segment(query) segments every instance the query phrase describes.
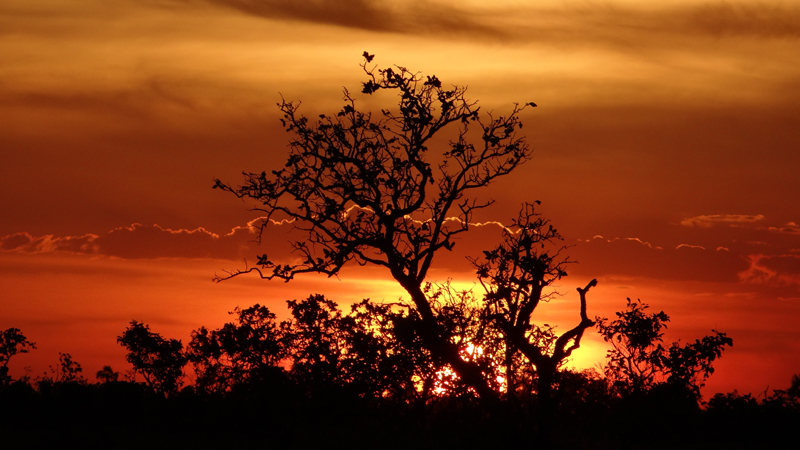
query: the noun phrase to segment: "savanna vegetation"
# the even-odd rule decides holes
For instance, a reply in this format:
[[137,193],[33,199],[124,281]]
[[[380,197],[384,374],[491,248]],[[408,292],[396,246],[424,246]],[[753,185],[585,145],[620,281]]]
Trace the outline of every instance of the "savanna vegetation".
[[[242,185],[215,180],[215,187],[248,201],[262,217],[261,236],[267,236],[274,221],[290,220],[303,237],[293,242],[294,256],[260,254],[255,265],[217,277],[218,282],[252,273],[266,279],[302,282],[303,273],[337,276],[345,265],[378,265],[407,292],[406,300],[391,303],[364,300],[343,309],[320,293],[288,301],[286,321],[261,304],[232,310],[231,320],[219,329],[197,328],[188,343],[162,336],[134,319],[117,339],[133,369],[120,374],[107,365],[90,381],[69,354],[61,354],[58,364],[42,376],[11,379],[6,365],[13,356],[36,348],[17,328],[4,331],[0,343],[0,425],[4,442],[35,447],[74,445],[111,448],[233,448],[252,446],[267,448],[573,448],[582,449],[653,448],[780,448],[800,423],[800,379],[794,377],[790,388],[757,398],[732,392],[704,400],[699,391],[732,339],[718,331],[689,343],[662,341],[669,318],[665,312],[649,313],[647,304],[630,300],[614,319],[590,317],[590,290],[597,286],[596,279],[579,288],[574,323],[562,330],[537,322],[537,310],[550,301],[564,301],[552,292],[552,285],[568,275],[560,233],[536,211],[539,202],[523,203],[518,216],[505,225],[501,239],[470,259],[480,292],[457,290],[447,281],[428,279],[437,255],[452,250],[458,236],[469,233],[474,214],[493,203],[478,196],[481,190],[532,158],[519,114],[536,104],[514,105],[506,115],[486,113],[465,97],[466,89],[399,67],[378,69],[365,51],[363,95],[397,94],[397,105],[374,114],[357,110],[355,97],[345,89],[342,110],[312,120],[299,114],[299,104],[283,100],[279,105],[285,130],[292,136],[286,165],[271,171],[245,172]],[[598,370],[571,371],[564,366],[591,328],[610,344],[606,364]],[[446,144],[432,139],[442,133],[452,137]]]

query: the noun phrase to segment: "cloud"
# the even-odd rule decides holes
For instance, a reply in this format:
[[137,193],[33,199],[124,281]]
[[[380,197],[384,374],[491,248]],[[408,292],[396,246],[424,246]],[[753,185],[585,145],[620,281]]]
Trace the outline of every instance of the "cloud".
[[693,8],[687,18],[687,26],[702,32],[718,36],[756,36],[778,38],[800,36],[800,10],[796,7],[787,7],[783,5],[769,4],[742,4],[721,3],[710,5],[704,5]]
[[[615,4],[590,5],[574,2],[561,3],[556,6],[488,5],[473,6],[441,1],[411,0],[388,2],[376,0],[344,0],[340,1],[312,0],[206,0],[211,4],[231,8],[256,17],[331,25],[361,30],[407,34],[444,34],[471,35],[481,39],[488,37],[526,41],[557,40],[582,40],[588,44],[628,41],[644,35],[662,36],[666,34],[678,37],[689,35],[703,35],[715,38],[730,36],[746,36],[760,38],[787,38],[800,37],[800,8],[781,5],[746,4],[684,5],[669,7],[636,8]],[[189,4],[196,4],[199,0],[184,0]],[[659,43],[657,39],[650,39],[651,44]]]
[[775,255],[753,254],[748,256],[748,261],[750,265],[747,269],[739,273],[739,278],[743,281],[751,283],[779,286],[795,285],[800,287],[800,255],[791,254],[779,255]]
[[380,32],[390,32],[406,34],[428,33],[443,34],[455,33],[459,34],[476,33],[500,36],[506,35],[502,30],[484,25],[478,16],[467,11],[447,4],[425,1],[395,2],[387,2],[375,0],[342,0],[338,1],[314,0],[207,0],[211,3],[235,9],[251,15],[272,19],[292,20]]
[[[65,253],[112,257],[132,260],[169,258],[190,259],[219,259],[240,262],[244,259],[252,264],[257,255],[266,254],[277,263],[288,263],[300,257],[293,250],[292,242],[306,240],[306,233],[296,228],[291,220],[271,221],[261,234],[262,218],[257,218],[242,226],[235,227],[226,234],[213,232],[201,227],[190,229],[169,229],[156,224],[149,226],[138,223],[112,229],[106,233],[56,237],[51,235],[37,237],[25,232],[0,237],[0,251],[31,254],[54,253]],[[479,255],[481,251],[495,246],[502,238],[503,223],[496,221],[488,221],[480,223],[470,223],[470,232],[454,236],[455,250],[437,253],[435,268],[458,272],[473,271],[472,266],[465,257]],[[460,226],[460,219],[452,217],[446,220]]]
[[17,233],[0,238],[0,250],[27,253],[63,252],[82,253],[96,253],[97,249],[94,243],[99,236],[92,234],[80,236],[75,236],[55,237],[52,235],[47,235],[39,237],[35,237],[25,232],[21,233]]
[[758,228],[761,229],[766,230],[773,233],[790,234],[794,235],[796,234],[800,234],[800,227],[794,222],[789,222],[783,226],[777,227],[770,227]]
[[[52,235],[37,237],[25,232],[0,237],[0,251],[23,253],[52,253],[61,252],[91,255],[100,255],[131,259],[186,258],[210,258],[235,260],[250,256],[255,252],[258,225],[261,219],[256,219],[245,226],[233,228],[228,234],[219,235],[202,228],[174,230],[157,225],[147,226],[137,223],[124,227],[118,227],[103,235],[90,234],[79,236],[68,236],[56,237]],[[269,232],[280,234],[273,226]],[[284,227],[283,231],[287,231],[288,227]]]
[[729,251],[707,250],[704,246],[681,244],[673,248],[663,248],[637,238],[624,238],[606,239],[596,235],[593,239],[579,241],[577,245],[569,249],[571,258],[579,262],[574,271],[592,277],[618,275],[677,281],[733,282],[739,281],[737,274],[747,268],[747,262],[737,254]]
[[719,215],[703,215],[684,219],[679,223],[683,226],[692,227],[709,228],[721,224],[732,226],[751,223],[763,220],[765,216],[761,215],[744,215],[723,214]]
[[28,245],[36,238],[27,233],[17,233],[4,237],[0,243],[0,250],[4,250],[6,251],[19,249]]

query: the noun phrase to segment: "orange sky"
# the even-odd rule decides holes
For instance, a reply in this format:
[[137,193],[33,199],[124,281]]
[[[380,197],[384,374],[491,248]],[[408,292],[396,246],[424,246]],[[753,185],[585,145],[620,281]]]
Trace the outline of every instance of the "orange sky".
[[[596,276],[601,282],[589,297],[590,315],[610,316],[625,305],[625,297],[639,298],[673,317],[668,338],[694,339],[717,327],[734,338],[734,347],[726,351],[706,391],[754,392],[788,386],[791,374],[800,372],[800,192],[797,174],[800,165],[800,8],[791,3],[678,1],[642,4],[634,1],[584,2],[470,1],[174,0],[5,0],[0,6],[0,329],[17,327],[40,347],[11,361],[13,374],[29,365],[36,376],[57,362],[57,352],[70,352],[90,376],[105,363],[123,369],[124,351],[114,341],[132,318],[149,323],[154,331],[186,341],[193,328],[222,325],[232,308],[262,302],[283,313],[284,300],[321,292],[343,304],[366,297],[391,300],[402,294],[380,270],[347,270],[339,281],[305,277],[289,284],[241,278],[218,285],[210,283],[216,270],[241,268],[241,259],[265,250],[252,247],[247,205],[210,188],[214,177],[236,182],[242,170],[259,171],[283,163],[287,141],[274,106],[281,96],[302,101],[306,115],[333,111],[340,106],[342,85],[359,92],[361,52],[368,50],[380,65],[399,64],[469,88],[469,96],[488,110],[507,111],[512,102],[535,101],[540,107],[524,112],[525,130],[534,149],[533,160],[483,194],[497,203],[476,219],[509,221],[522,201],[542,200],[541,210],[565,236],[574,265],[559,289],[567,295],[542,311],[543,320],[576,319],[574,288]],[[437,279],[455,278],[469,286],[472,278],[463,258],[494,242],[492,228],[486,226],[438,261]],[[602,344],[593,337],[573,363],[590,366],[602,357]],[[267,247],[275,255],[287,249],[276,236]],[[380,99],[360,99],[362,105],[378,107]]]

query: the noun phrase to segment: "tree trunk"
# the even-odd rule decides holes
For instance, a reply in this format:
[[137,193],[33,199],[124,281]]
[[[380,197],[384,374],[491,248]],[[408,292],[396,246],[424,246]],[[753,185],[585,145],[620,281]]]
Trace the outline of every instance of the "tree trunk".
[[555,368],[545,367],[539,367],[538,372],[537,395],[538,399],[537,436],[536,449],[549,450],[552,446],[552,438],[555,421],[554,417],[555,413],[555,409],[552,396],[552,388],[555,371]]
[[460,355],[457,346],[453,344],[443,334],[427,298],[418,285],[415,285],[398,280],[410,295],[422,319],[422,327],[420,334],[427,349],[432,353],[434,357],[450,365],[455,372],[465,384],[473,388],[480,398],[491,406],[495,406],[499,401],[499,393],[490,387],[476,363],[465,361]]

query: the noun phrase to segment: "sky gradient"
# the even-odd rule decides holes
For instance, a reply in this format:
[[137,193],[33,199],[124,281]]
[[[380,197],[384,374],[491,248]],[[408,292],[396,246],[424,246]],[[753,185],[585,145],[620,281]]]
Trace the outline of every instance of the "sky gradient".
[[[362,51],[368,50],[381,67],[396,64],[469,88],[468,95],[487,111],[508,112],[514,102],[539,104],[522,115],[534,159],[479,195],[496,201],[475,222],[511,221],[523,201],[542,200],[539,210],[563,234],[573,264],[557,289],[565,295],[541,308],[542,322],[570,324],[577,321],[577,287],[596,277],[600,284],[589,294],[589,314],[610,317],[625,306],[625,297],[638,298],[673,317],[666,339],[694,340],[717,329],[733,337],[704,393],[734,390],[759,394],[768,388],[785,388],[800,365],[800,217],[800,59],[800,6],[789,2],[715,2],[687,0],[644,5],[634,1],[585,2],[469,1],[175,0],[5,0],[0,7],[0,328],[17,327],[40,348],[11,361],[12,374],[40,375],[63,352],[70,353],[90,377],[105,364],[124,370],[124,350],[114,342],[132,318],[149,324],[154,331],[186,341],[192,329],[222,325],[234,307],[261,303],[285,315],[285,300],[322,292],[342,305],[365,298],[394,301],[403,293],[380,269],[347,269],[338,280],[306,276],[288,284],[241,277],[217,285],[210,282],[215,273],[239,268],[262,252],[289,257],[286,227],[276,226],[260,248],[255,245],[248,204],[211,188],[214,177],[237,183],[243,171],[271,170],[285,161],[288,136],[281,128],[276,103],[282,98],[302,101],[306,116],[340,109],[343,86],[360,92]],[[478,227],[438,260],[431,281],[453,280],[471,288],[473,276],[464,258],[496,243],[497,226]],[[574,366],[589,367],[603,359],[603,343],[593,335],[573,359]],[[357,106],[376,109],[394,98],[357,96]]]

